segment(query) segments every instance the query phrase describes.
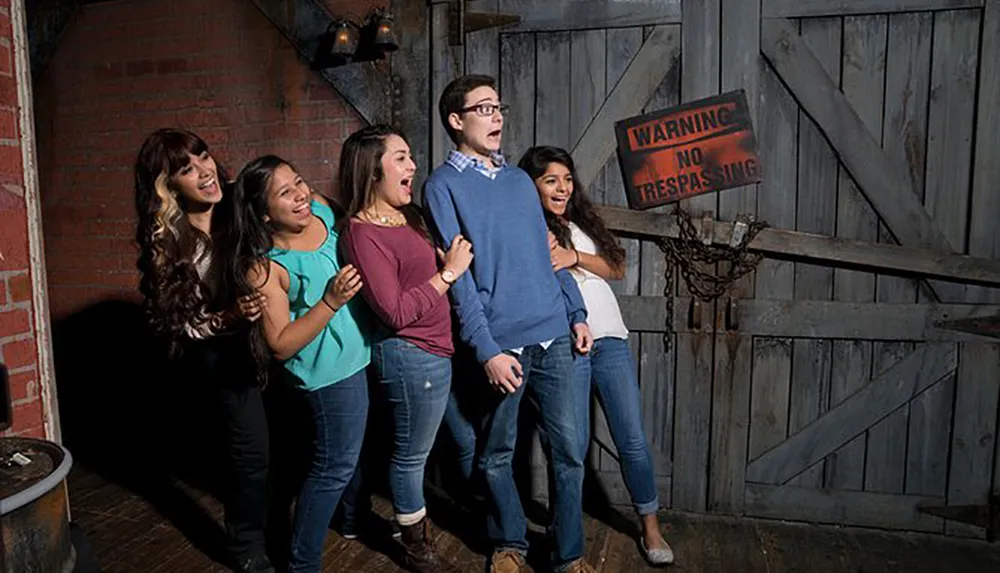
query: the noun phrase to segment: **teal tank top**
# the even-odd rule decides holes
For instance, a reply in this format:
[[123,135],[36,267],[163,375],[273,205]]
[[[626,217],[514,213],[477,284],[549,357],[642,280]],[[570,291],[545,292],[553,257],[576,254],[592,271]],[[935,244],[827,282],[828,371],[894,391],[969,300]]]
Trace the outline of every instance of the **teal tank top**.
[[[301,350],[284,363],[285,368],[296,377],[298,386],[307,391],[313,391],[345,379],[367,367],[370,362],[371,348],[367,311],[361,296],[356,296],[337,312],[321,332]],[[322,220],[329,235],[320,247],[312,251],[293,250],[274,248],[266,256],[287,270],[290,279],[288,294],[291,320],[296,320],[317,304],[323,304],[321,298],[329,281],[342,267],[337,248],[338,235],[334,228],[335,217],[329,206],[312,201],[311,212]]]

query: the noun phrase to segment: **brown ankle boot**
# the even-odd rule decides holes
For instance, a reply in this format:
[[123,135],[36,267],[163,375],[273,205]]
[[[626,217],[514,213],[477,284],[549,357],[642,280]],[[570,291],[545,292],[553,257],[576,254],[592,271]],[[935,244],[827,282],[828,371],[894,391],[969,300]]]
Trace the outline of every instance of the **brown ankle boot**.
[[424,516],[418,523],[408,526],[400,526],[401,532],[401,541],[405,551],[404,563],[407,569],[414,573],[460,573],[459,569],[439,556],[436,551],[430,528],[429,520]]

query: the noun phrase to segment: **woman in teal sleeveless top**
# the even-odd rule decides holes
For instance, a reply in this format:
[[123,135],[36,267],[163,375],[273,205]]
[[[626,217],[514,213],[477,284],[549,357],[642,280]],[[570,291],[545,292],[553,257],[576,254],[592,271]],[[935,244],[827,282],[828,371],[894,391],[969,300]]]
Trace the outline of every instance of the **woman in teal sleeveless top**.
[[326,199],[313,193],[288,162],[270,154],[248,163],[235,182],[243,199],[246,232],[240,252],[253,282],[268,300],[261,323],[265,341],[305,396],[311,411],[314,430],[313,457],[295,507],[288,572],[319,572],[323,542],[331,519],[343,493],[355,472],[364,436],[368,410],[366,368],[370,361],[370,342],[365,325],[366,308],[360,297],[353,299],[362,286],[358,272],[350,265],[342,265],[338,255],[334,213]]
[[[284,361],[284,367],[295,375],[296,382],[305,390],[311,391],[336,382],[364,369],[370,362],[370,347],[363,325],[366,309],[360,296],[351,300],[329,320],[317,336]],[[315,194],[309,206],[312,215],[321,220],[328,237],[316,250],[302,250],[274,247],[268,253],[267,258],[287,272],[288,278],[287,296],[291,320],[297,320],[323,301],[329,282],[341,269],[337,247],[338,235],[334,229],[334,213],[322,197]]]

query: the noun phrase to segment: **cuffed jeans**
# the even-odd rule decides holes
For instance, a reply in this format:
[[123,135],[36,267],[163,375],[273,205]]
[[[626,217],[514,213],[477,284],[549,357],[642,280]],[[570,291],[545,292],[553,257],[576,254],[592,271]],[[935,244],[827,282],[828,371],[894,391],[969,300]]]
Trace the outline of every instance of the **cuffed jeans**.
[[651,453],[643,431],[639,388],[633,359],[627,340],[611,337],[603,337],[596,340],[589,354],[577,360],[575,367],[575,375],[578,384],[592,385],[596,392],[607,421],[610,434],[619,454],[622,474],[637,514],[641,516],[657,512],[659,507]]
[[388,338],[376,344],[373,349],[373,361],[379,376],[379,384],[393,422],[393,447],[389,467],[389,483],[392,494],[394,510],[401,524],[406,524],[407,518],[425,509],[424,488],[423,482],[426,463],[445,412],[450,393],[452,370],[451,359],[432,354],[401,338]]

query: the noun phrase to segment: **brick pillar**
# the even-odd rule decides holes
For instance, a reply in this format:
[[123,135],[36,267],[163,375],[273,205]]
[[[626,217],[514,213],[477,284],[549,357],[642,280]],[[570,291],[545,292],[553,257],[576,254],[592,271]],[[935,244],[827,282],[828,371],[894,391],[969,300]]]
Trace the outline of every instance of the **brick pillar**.
[[54,396],[49,357],[47,298],[45,294],[45,275],[38,200],[37,176],[34,165],[34,142],[30,78],[26,49],[25,14],[23,0],[0,0],[0,361],[9,370],[13,409],[13,424],[8,434],[58,439],[58,425],[53,414]]

